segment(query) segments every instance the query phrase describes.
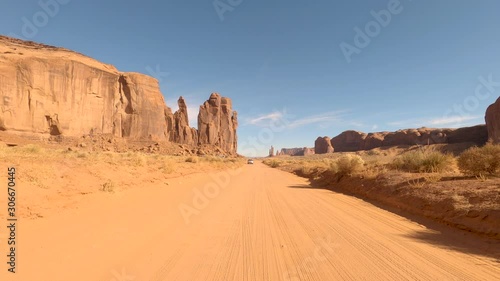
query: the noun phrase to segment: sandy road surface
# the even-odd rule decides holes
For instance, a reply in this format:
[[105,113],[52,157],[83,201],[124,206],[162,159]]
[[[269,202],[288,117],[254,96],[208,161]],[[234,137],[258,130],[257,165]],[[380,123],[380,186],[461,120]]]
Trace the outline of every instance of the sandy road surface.
[[[16,275],[7,274],[5,261],[1,262],[0,280],[46,281],[69,280],[137,281],[184,280],[441,280],[500,280],[500,264],[498,260],[499,243],[477,239],[459,232],[440,232],[354,198],[322,189],[308,188],[305,179],[256,163],[231,174],[225,172],[212,176],[200,174],[169,180],[167,185],[144,186],[113,194],[104,193],[83,203],[76,209],[34,220],[19,221],[18,234],[18,262]],[[5,244],[4,230],[0,243]],[[2,257],[6,248],[2,245]]]

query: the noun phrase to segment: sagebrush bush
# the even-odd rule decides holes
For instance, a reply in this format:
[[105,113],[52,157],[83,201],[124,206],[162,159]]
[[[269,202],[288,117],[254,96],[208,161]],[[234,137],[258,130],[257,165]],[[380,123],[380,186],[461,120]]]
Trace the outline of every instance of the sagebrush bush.
[[458,161],[458,166],[461,172],[467,175],[477,176],[492,175],[496,175],[500,174],[500,145],[487,144],[482,147],[473,147],[465,151],[459,156]]
[[341,157],[336,161],[330,164],[330,171],[332,171],[339,175],[343,176],[344,175],[352,175],[361,172],[364,168],[364,161],[361,156],[358,155],[348,154]]
[[268,165],[273,168],[276,168],[280,166],[280,162],[276,160],[271,160],[269,161],[268,161],[267,165]]
[[199,158],[196,156],[191,156],[187,158],[186,158],[185,162],[193,163],[197,163],[199,162]]
[[439,151],[425,150],[419,149],[419,150],[407,152],[397,157],[390,166],[395,169],[404,171],[409,172],[419,172],[423,173],[442,172],[452,170],[455,164],[455,158],[450,154],[445,154]]
[[43,151],[43,148],[38,145],[34,144],[28,144],[24,146],[23,145],[22,149],[24,152],[32,154],[37,154]]

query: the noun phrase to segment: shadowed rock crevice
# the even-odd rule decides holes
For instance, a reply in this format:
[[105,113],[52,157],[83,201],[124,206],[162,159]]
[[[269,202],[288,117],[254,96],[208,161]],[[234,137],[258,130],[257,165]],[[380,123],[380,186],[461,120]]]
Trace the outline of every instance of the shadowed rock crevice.
[[181,96],[178,101],[178,110],[174,114],[174,137],[173,141],[177,143],[184,144],[196,145],[198,142],[198,133],[196,129],[189,126],[189,120],[187,106],[183,97]]

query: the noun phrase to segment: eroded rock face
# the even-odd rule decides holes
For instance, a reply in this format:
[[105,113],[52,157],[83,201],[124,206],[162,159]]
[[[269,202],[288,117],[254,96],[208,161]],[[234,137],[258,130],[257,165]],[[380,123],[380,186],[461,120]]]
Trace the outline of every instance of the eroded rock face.
[[314,148],[311,148],[304,147],[300,148],[282,148],[280,152],[279,151],[279,155],[299,156],[302,156],[314,154]]
[[236,130],[238,126],[237,113],[232,110],[232,101],[228,98],[222,97],[217,93],[212,93],[210,97],[200,108],[198,119],[198,142],[200,145],[205,144],[210,144],[215,145],[230,153],[236,153],[237,147],[237,139]]
[[330,138],[325,136],[326,137],[318,137],[315,142],[315,146],[314,148],[315,154],[321,154],[332,153],[334,152],[334,148],[332,147]]
[[331,139],[332,145],[337,152],[342,152],[368,150],[379,147],[390,146],[397,146],[420,145],[435,144],[472,143],[479,145],[486,143],[487,139],[487,131],[485,125],[478,125],[478,126],[455,129],[438,129],[424,128],[399,130],[395,132],[380,132],[367,134],[355,131],[346,131]]
[[[171,140],[171,132],[172,128],[165,120],[172,119],[170,108],[166,107],[164,99],[159,89],[158,83],[156,79],[142,74],[134,73],[126,73],[119,76],[119,100],[113,100],[113,111],[114,122],[101,128],[97,127],[96,129],[99,134],[110,127],[115,136],[133,139],[142,139]],[[106,115],[106,108],[104,108],[101,115]]]
[[45,135],[55,137],[80,137],[84,135],[110,135],[127,140],[139,140],[170,141],[182,144],[215,146],[230,154],[235,154],[237,149],[237,113],[232,110],[231,100],[212,93],[209,100],[200,109],[198,128],[200,132],[189,126],[186,103],[182,97],[178,100],[179,110],[174,114],[166,104],[156,79],[143,74],[119,72],[114,66],[105,64],[86,56],[66,49],[0,36],[0,130],[5,131]]
[[189,126],[188,112],[186,104],[184,98],[181,96],[178,101],[178,105],[179,109],[174,114],[174,126],[173,141],[177,143],[184,144],[196,145],[198,142],[198,137],[197,130]]
[[344,132],[337,136],[331,139],[331,144],[335,151],[339,152],[356,151],[363,147],[365,139],[367,135],[361,132],[350,130]]
[[478,126],[459,128],[451,131],[447,133],[447,143],[460,143],[469,142],[474,143],[477,145],[481,145],[485,144],[488,140],[488,131],[485,125],[478,125]]
[[314,148],[309,148],[305,147],[303,148],[304,152],[304,156],[313,155],[315,154],[315,152]]
[[495,103],[494,103],[488,107],[486,113],[485,118],[488,134],[488,138],[494,143],[500,143],[500,98],[498,98]]
[[4,130],[56,135],[77,136],[84,134],[111,134],[121,137],[135,139],[145,138],[169,140],[169,124],[166,120],[171,120],[171,112],[165,104],[164,99],[160,92],[157,80],[151,77],[136,73],[121,73],[111,66],[74,52],[67,50],[0,36],[0,126]]

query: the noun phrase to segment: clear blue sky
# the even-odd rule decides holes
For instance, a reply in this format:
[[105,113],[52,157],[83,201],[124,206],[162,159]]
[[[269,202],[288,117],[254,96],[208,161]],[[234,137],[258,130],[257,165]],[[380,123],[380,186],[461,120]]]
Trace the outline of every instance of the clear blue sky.
[[[56,9],[45,11],[37,1],[3,0],[0,4],[0,33],[72,49],[116,66],[119,70],[140,72],[160,78],[161,89],[169,106],[176,110],[175,100],[181,95],[186,98],[191,112],[190,119],[195,121],[197,108],[214,91],[233,99],[234,108],[239,112],[240,122],[239,130],[240,152],[246,154],[266,154],[270,144],[279,148],[313,146],[316,136],[334,136],[345,130],[352,129],[368,132],[426,126],[431,127],[454,127],[484,123],[484,111],[500,94],[500,1],[492,0],[474,1],[456,0],[428,1],[392,0],[307,1],[301,0],[208,0],[204,1],[182,0],[168,1],[40,0],[44,3],[59,1]],[[368,43],[357,37],[356,27],[363,31],[367,27],[371,36]],[[375,16],[371,13],[381,11],[380,23],[374,24]],[[347,59],[342,49],[342,44],[352,52]],[[480,83],[479,76],[494,81],[489,83]],[[34,31],[24,26],[32,24],[39,30]],[[270,125],[271,120],[279,125]]]

